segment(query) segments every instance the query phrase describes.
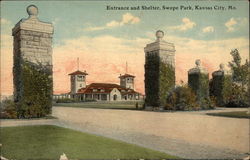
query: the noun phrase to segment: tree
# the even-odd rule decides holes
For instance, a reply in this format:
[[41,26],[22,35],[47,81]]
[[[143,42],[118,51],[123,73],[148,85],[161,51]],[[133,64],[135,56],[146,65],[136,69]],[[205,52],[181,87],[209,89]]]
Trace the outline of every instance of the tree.
[[241,59],[239,51],[236,48],[229,53],[232,55],[233,59],[230,63],[229,61],[229,66],[231,69],[233,73],[232,77],[233,81],[233,85],[231,86],[231,90],[232,94],[229,96],[227,96],[229,101],[229,103],[231,103],[238,106],[248,106],[250,103],[248,99],[249,99],[249,78],[250,71],[249,69],[250,65],[248,60],[246,60],[244,64],[241,64]]
[[241,62],[241,58],[238,50],[236,49],[235,49],[230,52],[231,56],[232,54],[233,59],[230,63],[229,61],[229,66],[231,69],[233,73],[233,81],[240,84],[241,85],[241,89],[243,90],[248,87],[247,86],[249,83],[249,78],[248,76],[250,72],[249,71],[249,66],[250,68],[249,62],[250,61],[246,60],[245,64],[242,65]]

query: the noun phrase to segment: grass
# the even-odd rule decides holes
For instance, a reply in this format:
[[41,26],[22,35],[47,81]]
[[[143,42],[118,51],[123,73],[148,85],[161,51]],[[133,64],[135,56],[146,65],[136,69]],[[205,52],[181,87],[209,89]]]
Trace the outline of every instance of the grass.
[[177,158],[164,153],[148,149],[131,144],[99,136],[84,133],[77,131],[56,126],[46,125],[40,126],[30,126],[8,127],[1,127],[1,136],[0,143],[2,144],[1,151],[1,155],[9,159],[23,160],[32,159],[49,159],[53,160],[58,159],[62,153],[65,153],[69,159],[131,159],[146,158],[148,159]]
[[140,108],[136,109],[136,102],[134,101],[128,101],[126,102],[118,102],[114,103],[108,102],[110,103],[104,102],[87,102],[71,103],[54,103],[53,106],[68,107],[86,108],[92,108],[109,109],[116,109],[133,110],[140,110],[142,107],[143,102],[139,101],[140,102],[137,102],[139,107]]
[[248,111],[237,111],[233,112],[227,112],[213,113],[207,113],[207,115],[218,116],[226,117],[237,118],[246,118],[250,119],[250,114],[248,113],[246,112]]
[[[46,115],[48,116],[37,118],[27,118],[22,120],[34,120],[47,119],[58,119],[58,118],[51,115]],[[13,120],[18,120],[16,119],[20,120],[21,119],[15,118],[11,118],[1,117],[0,115],[0,119],[4,119]]]

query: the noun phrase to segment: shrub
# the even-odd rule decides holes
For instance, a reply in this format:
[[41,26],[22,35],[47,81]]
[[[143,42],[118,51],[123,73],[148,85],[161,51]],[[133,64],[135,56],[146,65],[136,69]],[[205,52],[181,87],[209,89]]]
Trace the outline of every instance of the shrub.
[[215,105],[214,100],[210,100],[209,98],[198,98],[191,88],[186,85],[182,85],[184,86],[178,86],[168,93],[165,108],[167,110],[194,110],[207,109],[211,109],[215,108]]
[[196,101],[196,96],[192,89],[185,85],[186,86],[179,86],[174,89],[168,93],[167,97],[166,106],[165,104],[165,109],[170,110],[196,110],[201,109]]
[[231,83],[233,84],[229,87],[227,89],[228,92],[223,92],[223,94],[226,108],[227,107],[249,107],[249,91],[248,93],[247,88],[243,88],[239,87],[240,86],[236,83]]
[[56,103],[70,103],[85,102],[95,102],[98,100],[92,99],[85,99],[84,101],[80,101],[79,99],[68,98],[64,98],[62,99],[58,99],[57,98]]
[[12,119],[17,118],[17,114],[16,105],[14,102],[15,101],[9,100],[3,100],[1,103],[0,114],[0,118],[10,118]]
[[77,101],[74,99],[68,98],[64,98],[62,99],[58,99],[57,98],[56,103],[72,103]]

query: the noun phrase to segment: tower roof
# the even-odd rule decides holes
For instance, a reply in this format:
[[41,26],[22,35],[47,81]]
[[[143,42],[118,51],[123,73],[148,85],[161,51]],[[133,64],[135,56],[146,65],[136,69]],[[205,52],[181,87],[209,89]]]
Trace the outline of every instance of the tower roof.
[[121,75],[118,77],[120,78],[133,77],[133,78],[136,77],[132,75],[125,73],[127,74]]
[[88,75],[85,70],[84,72],[78,70],[76,70],[78,71],[73,72],[67,75]]

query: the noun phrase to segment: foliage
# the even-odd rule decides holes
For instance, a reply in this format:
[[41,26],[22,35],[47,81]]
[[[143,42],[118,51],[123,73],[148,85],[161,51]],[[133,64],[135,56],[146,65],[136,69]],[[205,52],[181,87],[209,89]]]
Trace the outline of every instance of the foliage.
[[63,98],[59,99],[56,99],[56,103],[67,103],[80,102],[76,100],[71,98]]
[[191,88],[190,88],[186,85],[182,86],[179,86],[174,89],[168,93],[166,101],[165,109],[170,110],[196,110],[200,109],[200,107],[197,102],[196,100],[196,96],[194,92],[193,92]]
[[7,118],[13,119],[17,118],[17,110],[16,105],[13,100],[11,100],[5,99],[7,100],[3,100],[1,103],[0,114],[0,118],[4,118],[9,119]]
[[216,74],[213,75],[213,79],[210,80],[209,86],[210,98],[214,98],[215,101],[218,106],[223,106],[227,103],[226,100],[226,96],[227,98],[230,94],[231,96],[232,89],[231,91],[232,81],[231,75],[226,75],[222,72],[220,71],[216,71],[218,72],[217,76]]
[[249,95],[248,97],[249,93],[248,94],[247,90],[242,90],[240,86],[236,83],[232,83],[227,89],[227,91],[223,92],[224,100],[226,108],[227,107],[248,107],[249,105],[248,101],[249,99]]
[[250,65],[248,60],[246,60],[245,64],[242,65],[241,62],[241,57],[239,52],[236,48],[229,53],[232,55],[233,60],[230,63],[229,61],[229,66],[231,69],[233,73],[232,78],[234,83],[226,85],[224,88],[227,88],[226,91],[223,91],[223,96],[225,100],[225,105],[229,107],[246,107],[250,105],[249,98],[250,93],[249,90],[249,79],[250,71],[249,69]]
[[44,159],[42,160],[51,159],[58,159],[62,153],[65,153],[69,159],[135,159],[143,158],[154,159],[152,158],[160,159],[167,158],[172,159],[177,157],[170,156],[164,153],[141,147],[123,142],[100,136],[93,135],[60,127],[47,125],[40,126],[30,126],[8,127],[1,127],[1,136],[0,143],[2,144],[1,151],[1,156],[11,159],[27,160],[30,159]]
[[243,89],[245,85],[249,84],[249,79],[248,75],[250,74],[249,71],[250,73],[249,69],[250,65],[248,60],[246,60],[245,64],[242,65],[241,62],[241,57],[238,50],[236,49],[235,49],[230,52],[230,53],[232,56],[233,59],[230,63],[229,61],[229,66],[231,69],[233,73],[233,81],[241,84],[242,89]]
[[206,73],[193,73],[188,75],[188,83],[189,87],[193,90],[196,96],[196,102],[197,102],[200,109],[211,109],[215,107],[214,102],[213,100],[212,102],[209,96],[209,81],[208,74]]
[[147,96],[146,97],[145,101],[146,105],[155,107],[164,106],[166,103],[166,97],[167,93],[170,89],[174,87],[175,83],[175,71],[174,67],[166,62],[163,62],[163,61],[158,55],[153,53],[154,54],[148,54],[146,59],[145,70],[145,92]]
[[145,69],[145,93],[146,95],[145,104],[149,106],[158,106],[160,105],[159,94],[159,81],[157,80],[159,76],[160,63],[159,58],[156,54],[152,53],[153,54],[147,54],[148,57],[146,58]]
[[68,98],[60,98],[62,99],[58,99],[57,98],[56,103],[70,103],[85,102],[95,102],[98,100],[92,99],[86,99],[83,101],[78,100],[80,99]]
[[28,61],[24,61],[21,67],[22,67],[22,71],[21,82],[23,83],[22,90],[23,93],[19,100],[16,102],[18,107],[18,117],[21,118],[35,118],[43,117],[51,113],[52,103],[52,94],[53,90],[52,75],[52,71],[51,67],[47,65],[43,65],[40,63],[33,63]]
[[189,74],[188,77],[188,84],[190,88],[192,88],[195,93],[197,97],[198,102],[199,101],[203,99],[205,99],[209,97],[209,85],[208,74],[206,73],[192,73],[194,74]]
[[141,110],[145,106],[143,101],[119,101],[121,102],[116,101],[115,103],[113,102],[87,102],[69,103],[56,103],[52,106],[68,107],[85,108],[94,108],[109,109],[113,109],[130,110],[135,110],[136,108],[136,104],[138,104],[138,109]]
[[170,91],[170,89],[174,88],[175,84],[175,69],[172,65],[168,64],[165,64],[165,63],[161,61],[160,66],[160,89],[159,93],[160,91],[159,97],[160,95],[160,104],[164,106],[166,105],[166,100],[168,91]]

